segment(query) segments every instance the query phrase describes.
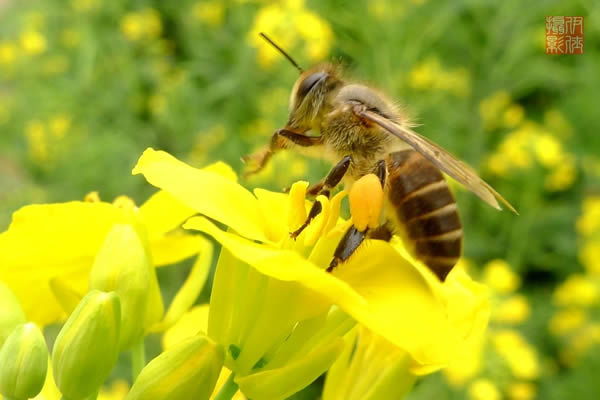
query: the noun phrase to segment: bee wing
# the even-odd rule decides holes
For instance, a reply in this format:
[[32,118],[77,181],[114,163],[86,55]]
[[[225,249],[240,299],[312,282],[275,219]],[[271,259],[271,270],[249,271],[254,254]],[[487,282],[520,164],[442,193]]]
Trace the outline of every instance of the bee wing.
[[474,170],[464,163],[433,142],[417,133],[407,128],[400,126],[389,119],[371,111],[362,110],[357,112],[358,115],[377,124],[390,133],[404,141],[446,173],[475,194],[484,201],[493,207],[500,210],[501,208],[497,200],[499,200],[508,208],[515,213],[518,214],[514,207],[486,182],[480,178]]

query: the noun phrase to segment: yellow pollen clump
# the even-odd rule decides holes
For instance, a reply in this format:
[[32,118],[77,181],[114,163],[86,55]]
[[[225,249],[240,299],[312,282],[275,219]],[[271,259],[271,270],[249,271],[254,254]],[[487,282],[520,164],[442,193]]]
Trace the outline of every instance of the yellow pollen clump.
[[349,197],[350,204],[350,208],[354,225],[359,231],[363,231],[367,228],[376,228],[379,224],[379,218],[383,204],[383,190],[378,177],[373,174],[368,174],[359,179],[352,187]]

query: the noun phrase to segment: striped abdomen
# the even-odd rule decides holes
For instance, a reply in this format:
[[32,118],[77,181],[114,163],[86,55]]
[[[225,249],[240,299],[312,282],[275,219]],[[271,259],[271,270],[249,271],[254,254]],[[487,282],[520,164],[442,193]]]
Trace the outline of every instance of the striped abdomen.
[[414,150],[405,150],[389,154],[387,160],[388,176],[388,198],[395,210],[398,222],[402,224],[408,238],[414,245],[416,256],[420,259],[443,281],[460,257],[462,245],[462,228],[455,200],[440,170],[431,162]]

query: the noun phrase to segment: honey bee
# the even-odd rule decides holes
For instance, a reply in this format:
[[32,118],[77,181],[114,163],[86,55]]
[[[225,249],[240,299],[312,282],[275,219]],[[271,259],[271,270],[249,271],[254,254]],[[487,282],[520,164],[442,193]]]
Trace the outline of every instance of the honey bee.
[[[446,173],[491,206],[500,210],[499,201],[516,213],[515,209],[496,191],[478,176],[475,171],[436,144],[412,130],[413,125],[404,113],[380,91],[363,84],[342,80],[337,67],[331,64],[322,64],[305,71],[283,50],[262,32],[262,36],[301,72],[292,89],[289,104],[289,116],[286,125],[274,133],[268,146],[261,151],[243,158],[256,166],[245,175],[261,171],[273,154],[282,149],[295,148],[321,156],[333,162],[334,166],[326,177],[306,190],[309,195],[323,194],[329,197],[331,192],[343,179],[346,189],[364,175],[374,173],[379,179],[385,194],[385,200],[378,228],[359,230],[352,225],[340,241],[328,269],[330,271],[349,258],[366,238],[390,240],[394,233],[406,238],[415,256],[426,264],[442,282],[459,259],[462,249],[463,231],[455,200],[442,173]],[[291,236],[296,237],[321,210],[320,202],[315,202],[306,222]]]

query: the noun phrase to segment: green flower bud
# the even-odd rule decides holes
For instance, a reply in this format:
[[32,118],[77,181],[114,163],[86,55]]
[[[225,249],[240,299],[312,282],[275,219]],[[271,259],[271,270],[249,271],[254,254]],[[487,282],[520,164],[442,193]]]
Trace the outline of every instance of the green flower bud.
[[5,342],[0,352],[0,392],[6,399],[28,399],[36,396],[41,390],[45,381],[48,364],[48,350],[43,336],[39,328],[34,323],[26,323],[15,328]]
[[90,289],[96,289],[107,292],[113,291],[118,294],[121,305],[121,315],[120,350],[127,349],[142,338],[144,331],[144,324],[140,322],[143,318],[147,305],[150,281],[150,273],[151,269],[150,262],[139,236],[131,225],[123,224],[116,224],[108,234],[100,250],[95,259],[90,276]]
[[203,335],[197,335],[183,341],[167,350],[151,361],[141,372],[125,400],[151,400],[208,399],[213,391],[223,365],[224,353],[222,347]]
[[1,282],[0,283],[0,348],[15,327],[26,322],[25,316],[20,304],[15,296],[6,285]]
[[52,357],[55,382],[65,398],[71,400],[82,399],[96,392],[110,373],[117,360],[119,349],[120,314],[120,302],[118,296],[113,292],[107,293],[92,289],[82,300],[70,316],[61,330],[55,342]]

